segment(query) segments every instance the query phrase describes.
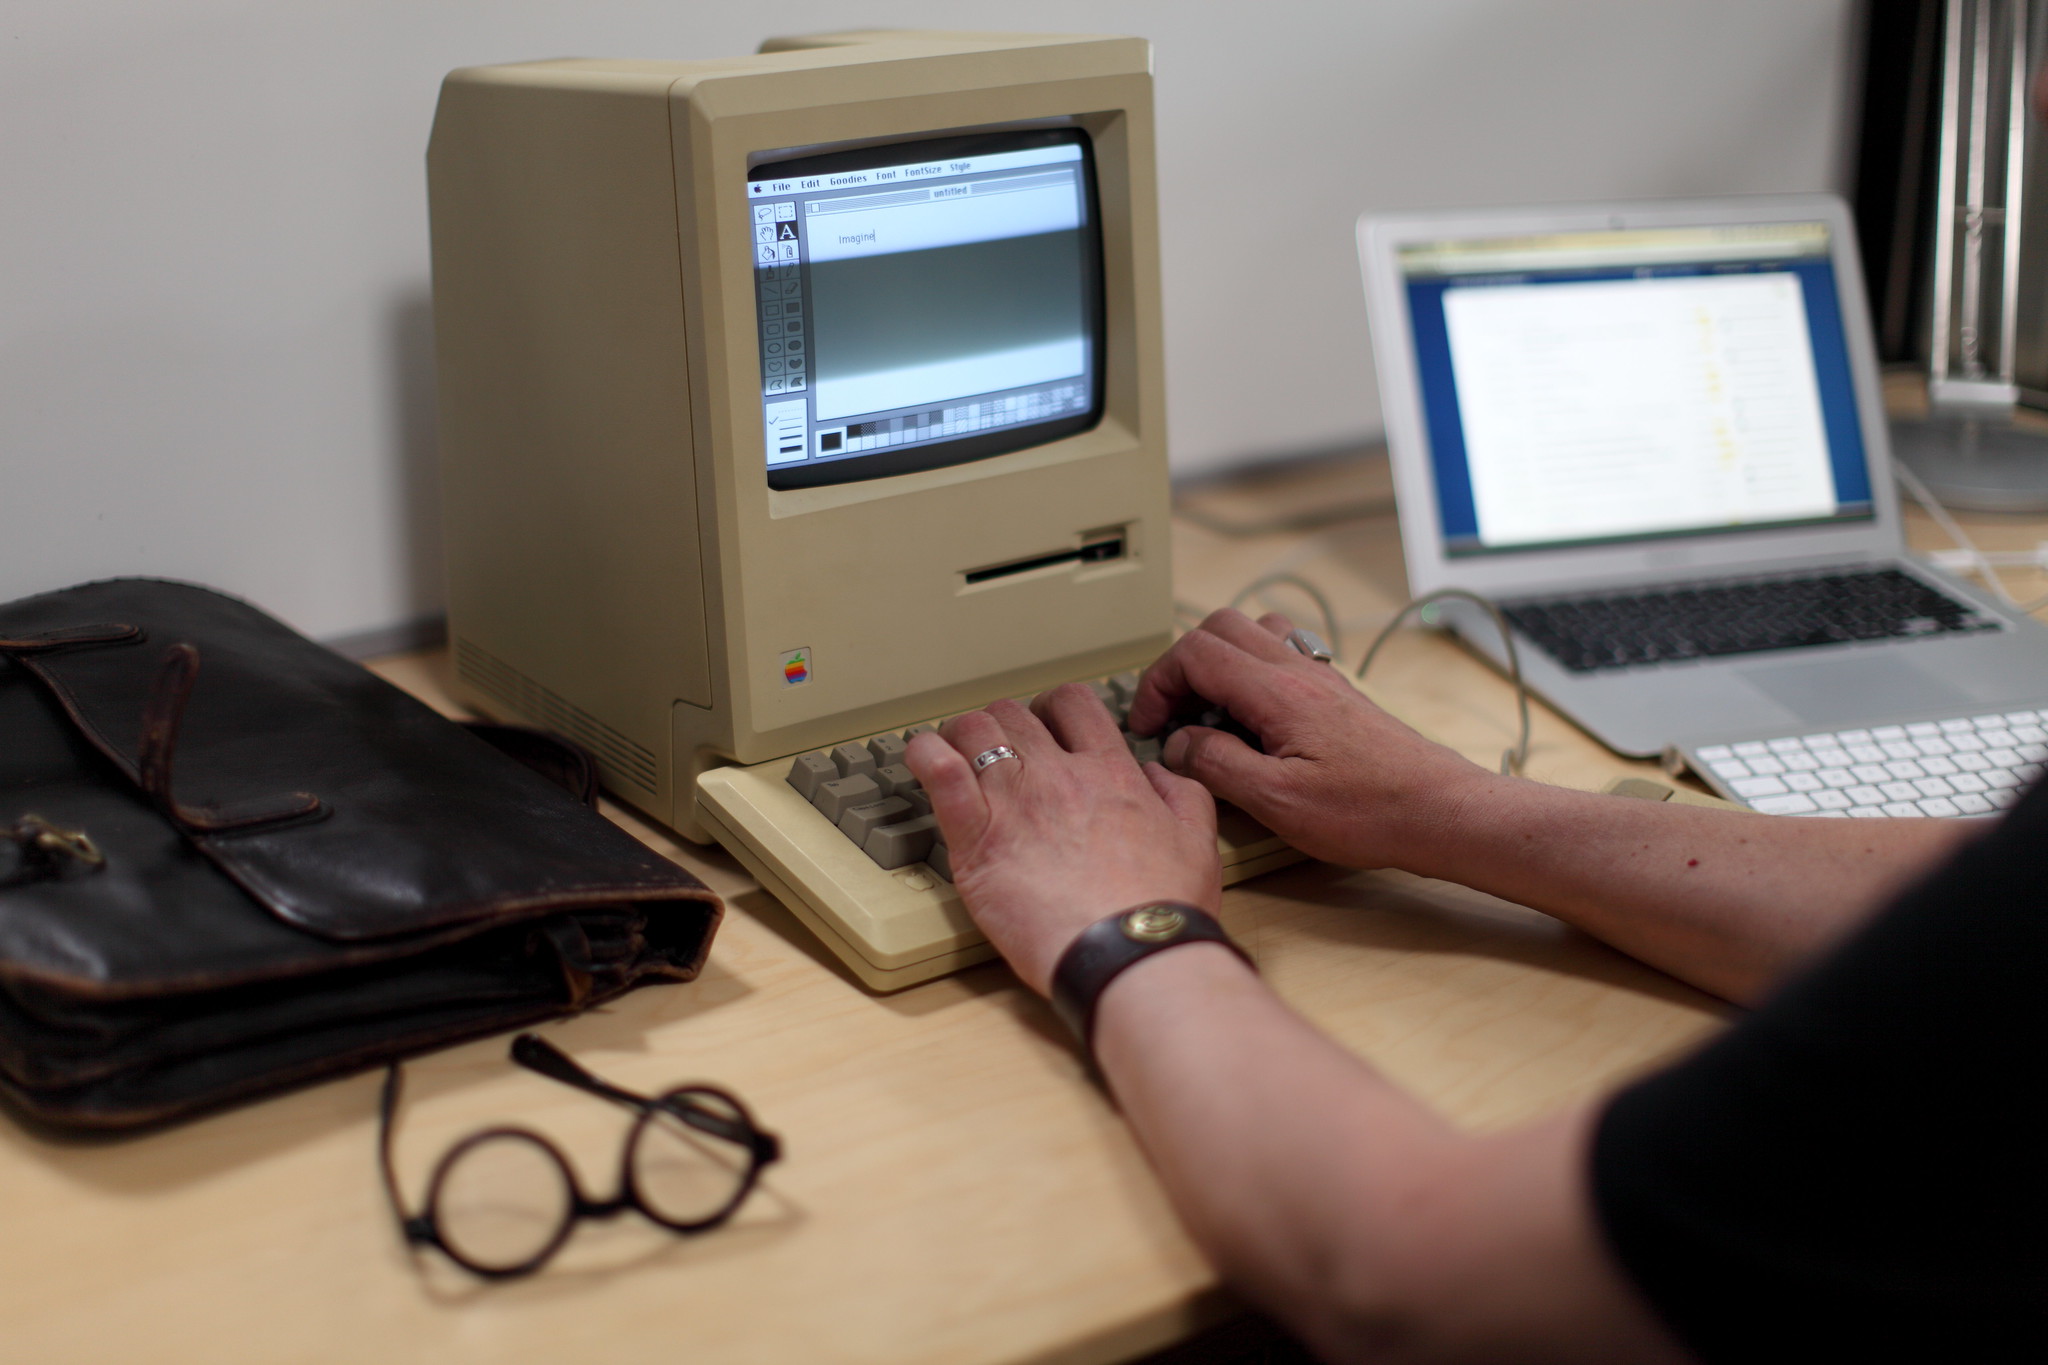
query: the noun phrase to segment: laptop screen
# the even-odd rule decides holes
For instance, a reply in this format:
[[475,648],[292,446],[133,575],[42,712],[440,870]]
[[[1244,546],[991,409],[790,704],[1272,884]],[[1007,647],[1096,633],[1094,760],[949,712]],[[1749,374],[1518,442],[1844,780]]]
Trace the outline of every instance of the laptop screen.
[[1869,519],[1874,506],[1825,221],[1750,225],[1591,231],[1411,244],[1399,249],[1446,553],[1453,556]]

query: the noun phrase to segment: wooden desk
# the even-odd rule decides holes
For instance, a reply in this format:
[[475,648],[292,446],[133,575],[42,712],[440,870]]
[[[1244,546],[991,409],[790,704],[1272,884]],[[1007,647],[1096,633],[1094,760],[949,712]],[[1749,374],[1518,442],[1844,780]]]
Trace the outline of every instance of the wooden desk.
[[[727,898],[731,910],[700,982],[641,990],[606,1010],[549,1027],[546,1034],[599,1073],[644,1090],[699,1077],[733,1087],[785,1141],[787,1156],[733,1227],[686,1241],[636,1221],[584,1225],[551,1269],[528,1281],[488,1287],[403,1250],[376,1176],[374,1074],[334,1082],[138,1140],[74,1144],[47,1141],[0,1122],[0,1356],[14,1361],[503,1362],[673,1358],[691,1363],[1113,1361],[1172,1342],[1231,1309],[1175,1221],[1132,1141],[1046,1009],[995,963],[890,997],[870,996],[839,973],[788,915],[719,852],[681,846],[621,813],[621,822],[697,871]],[[1310,865],[1284,870],[1231,891],[1225,914],[1281,995],[1396,1079],[1469,1126],[1510,1125],[1599,1092],[1694,1043],[1717,1027],[1720,1006],[1532,912],[1441,883]],[[451,1141],[485,1123],[517,1121],[555,1137],[593,1187],[609,1188],[626,1123],[618,1112],[511,1066],[500,1038],[444,1051],[412,1064],[397,1145],[412,1190]],[[1390,516],[1302,535],[1228,537],[1183,524],[1175,545],[1182,597],[1208,607],[1285,561],[1331,591],[1355,651],[1405,594]],[[1488,764],[1513,737],[1506,685],[1446,641],[1417,635],[1388,651],[1371,690],[1405,715]],[[1191,496],[1202,512],[1246,518],[1358,496],[1384,480],[1383,465],[1357,459]],[[1531,773],[1591,788],[1628,769],[1554,716],[1539,712]],[[389,660],[379,670],[431,700],[443,698],[441,658]]]

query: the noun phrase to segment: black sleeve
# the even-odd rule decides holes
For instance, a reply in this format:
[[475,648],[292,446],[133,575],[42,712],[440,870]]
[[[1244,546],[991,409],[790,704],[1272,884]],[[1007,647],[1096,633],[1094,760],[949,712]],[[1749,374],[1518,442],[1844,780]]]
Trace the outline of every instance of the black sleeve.
[[2048,1136],[2042,1123],[2048,1042],[2048,787],[2037,787],[2003,821],[1826,958],[1690,1058],[1619,1093],[1605,1109],[1592,1146],[1592,1186],[1598,1224],[1626,1272],[1681,1340],[1706,1362],[2048,1361]]

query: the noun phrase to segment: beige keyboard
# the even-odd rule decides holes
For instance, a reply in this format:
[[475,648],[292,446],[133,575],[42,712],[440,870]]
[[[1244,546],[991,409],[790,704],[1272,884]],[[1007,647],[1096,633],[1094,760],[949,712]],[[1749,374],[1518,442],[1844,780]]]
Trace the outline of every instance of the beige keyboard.
[[[878,991],[898,990],[989,959],[995,952],[973,925],[950,881],[949,858],[924,794],[900,762],[902,747],[919,727],[856,738],[834,747],[752,766],[715,769],[698,777],[698,811],[704,826],[865,985]],[[1240,811],[1225,806],[1219,813],[1218,845],[1227,885],[1300,859],[1302,855]],[[1121,718],[1137,675],[1125,674],[1092,684],[1113,713]],[[1156,758],[1158,740],[1127,737],[1136,757]]]

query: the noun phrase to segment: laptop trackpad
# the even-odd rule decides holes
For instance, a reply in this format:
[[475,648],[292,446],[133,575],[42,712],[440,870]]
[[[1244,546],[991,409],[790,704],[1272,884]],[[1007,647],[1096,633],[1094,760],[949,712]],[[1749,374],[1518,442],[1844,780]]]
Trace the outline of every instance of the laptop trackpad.
[[1868,656],[1857,658],[1739,670],[1745,680],[1808,722],[1838,724],[1843,717],[1882,714],[1905,714],[1949,706],[1959,713],[1971,708],[1970,698],[1937,676],[1900,659]]

